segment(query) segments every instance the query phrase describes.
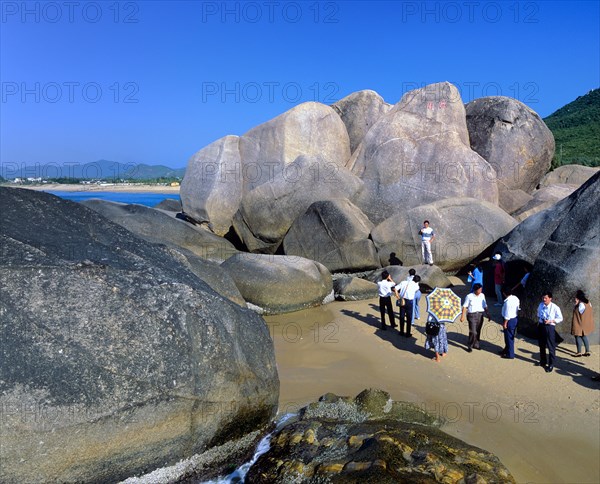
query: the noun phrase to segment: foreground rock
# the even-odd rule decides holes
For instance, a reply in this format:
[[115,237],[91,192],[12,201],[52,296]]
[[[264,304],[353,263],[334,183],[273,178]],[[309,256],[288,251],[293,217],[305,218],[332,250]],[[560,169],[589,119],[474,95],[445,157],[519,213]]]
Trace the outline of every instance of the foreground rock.
[[390,253],[395,252],[404,265],[416,265],[422,261],[420,236],[418,234],[424,220],[429,220],[436,236],[432,245],[434,263],[446,272],[456,272],[488,247],[516,227],[516,221],[497,206],[479,200],[464,198],[452,198],[421,206],[393,216],[374,228],[371,234],[383,265],[390,258]]
[[[563,337],[570,340],[570,324],[575,292],[579,289],[583,289],[594,307],[600,307],[600,282],[598,276],[600,272],[600,218],[597,214],[597,210],[600,205],[600,174],[599,172],[568,198],[546,211],[532,217],[515,229],[515,233],[509,235],[500,250],[508,247],[514,257],[519,253],[534,259],[534,266],[527,285],[528,296],[521,306],[520,320],[536,323],[536,311],[543,291],[548,290],[552,291],[554,296],[553,301],[561,307],[565,321],[556,328]],[[590,335],[590,342],[596,343],[600,340],[597,331]],[[527,223],[534,217],[534,221]]]
[[378,288],[375,283],[362,279],[348,276],[339,278],[333,281],[334,292],[336,300],[353,301],[376,298],[378,295]]
[[279,386],[272,342],[266,324],[258,315],[223,298],[172,256],[172,249],[147,242],[82,205],[40,192],[0,187],[2,254],[0,263],[0,406],[3,410],[0,426],[0,482],[111,482],[171,464],[268,426],[277,408]]
[[182,208],[181,202],[182,201],[170,198],[166,198],[152,208],[169,212],[181,212]]
[[96,199],[92,199],[81,202],[82,204],[123,227],[149,242],[165,244],[177,248],[183,248],[202,258],[221,262],[237,252],[233,245],[227,240],[199,227],[194,226],[184,221],[170,216],[158,210],[137,204],[126,204]]
[[396,283],[397,284],[406,279],[411,268],[415,269],[417,275],[421,277],[420,285],[428,287],[432,289],[436,287],[448,287],[452,286],[452,283],[440,268],[436,266],[423,265],[405,266],[391,265],[375,271],[369,275],[367,279],[372,282],[376,283],[381,280],[381,275],[384,270],[388,272]]
[[539,115],[518,100],[502,96],[493,96],[476,99],[468,103],[465,108],[471,147],[493,166],[497,175],[499,190],[521,190],[530,194],[550,167],[555,148],[554,137]]
[[559,167],[552,171],[546,174],[540,182],[539,186],[541,187],[562,184],[575,185],[578,187],[582,185],[598,172],[600,168],[596,167],[591,167],[579,165],[565,165]]
[[379,258],[374,244],[368,238],[373,225],[359,209],[346,199],[314,202],[305,213],[295,220],[284,239],[283,246],[286,255],[295,255],[315,260],[323,264],[331,271],[346,271],[355,272],[374,269],[380,267]]
[[253,306],[258,311],[267,314],[274,314],[290,312],[317,306],[333,299],[333,287],[331,274],[322,264],[301,257],[258,254],[239,253],[227,260],[221,265],[232,277],[245,300]]
[[393,106],[386,103],[380,95],[374,91],[370,90],[363,90],[355,92],[333,104],[332,108],[339,114],[347,129],[350,141],[350,150],[353,153],[362,141],[368,131],[382,115],[388,112]]
[[266,483],[365,482],[382,483],[403,482],[410,483],[457,482],[474,483],[515,483],[514,478],[494,454],[468,444],[439,430],[439,421],[413,404],[392,401],[388,393],[378,390],[365,390],[354,399],[328,394],[301,410],[299,415],[272,436],[270,449],[252,466],[247,476],[249,482]]
[[465,115],[465,109],[456,86],[448,83],[439,83],[406,93],[400,102],[375,122],[346,165],[364,182],[364,187],[353,201],[368,217],[374,224],[379,224],[395,213],[451,197],[469,197],[498,204],[498,193],[495,170],[470,147]]

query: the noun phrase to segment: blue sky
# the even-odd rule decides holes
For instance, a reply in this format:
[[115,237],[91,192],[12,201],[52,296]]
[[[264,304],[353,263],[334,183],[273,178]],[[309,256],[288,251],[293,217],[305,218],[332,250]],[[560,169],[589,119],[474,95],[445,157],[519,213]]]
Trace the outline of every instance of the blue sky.
[[2,92],[0,119],[0,160],[4,163],[83,163],[104,159],[126,163],[146,163],[182,167],[196,150],[227,134],[240,134],[304,101],[331,103],[357,90],[372,89],[381,94],[387,102],[396,103],[407,90],[445,80],[457,84],[465,102],[488,95],[506,95],[523,101],[543,117],[600,85],[600,2],[496,1],[296,2],[262,0],[254,2],[188,1],[27,2],[3,0],[0,4],[0,73]]

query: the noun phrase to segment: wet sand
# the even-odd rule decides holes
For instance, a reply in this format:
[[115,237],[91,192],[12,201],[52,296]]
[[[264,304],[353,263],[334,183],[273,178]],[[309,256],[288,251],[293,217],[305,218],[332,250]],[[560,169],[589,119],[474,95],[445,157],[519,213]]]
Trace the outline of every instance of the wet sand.
[[[424,327],[425,297],[421,301],[421,320],[416,322],[411,340],[400,336],[396,330],[381,331],[377,300],[350,302],[335,302],[320,308],[265,318],[274,340],[281,386],[280,413],[294,411],[325,393],[354,396],[366,388],[380,388],[389,392],[393,399],[415,402],[431,412],[440,414],[449,421],[442,430],[471,444],[495,453],[513,474],[517,482],[554,483],[600,483],[600,383],[590,380],[600,369],[600,347],[592,346],[592,357],[574,358],[574,345],[562,343],[557,350],[558,361],[554,372],[549,374],[534,364],[538,359],[537,341],[517,336],[515,360],[503,360],[496,353],[504,347],[499,308],[491,306],[492,322],[485,320],[482,335],[482,351],[466,352],[468,329],[467,322],[448,324],[449,353],[439,364],[431,360],[433,353],[424,349]],[[463,297],[467,290],[460,280],[453,278],[455,292]]]
[[94,191],[95,192],[116,192],[135,193],[142,192],[168,194],[179,193],[180,187],[163,186],[159,185],[142,184],[124,185],[120,184],[110,185],[112,184],[104,185],[70,184],[45,184],[41,185],[9,185],[13,187],[29,189],[39,191],[55,191],[78,192]]

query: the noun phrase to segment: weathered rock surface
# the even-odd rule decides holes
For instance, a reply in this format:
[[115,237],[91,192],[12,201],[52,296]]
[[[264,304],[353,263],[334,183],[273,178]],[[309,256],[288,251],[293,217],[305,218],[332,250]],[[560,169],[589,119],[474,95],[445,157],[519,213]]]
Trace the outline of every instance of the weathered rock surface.
[[499,191],[499,206],[508,213],[512,215],[533,200],[533,196],[519,189],[504,189]]
[[391,109],[392,105],[386,103],[380,95],[374,91],[370,90],[362,90],[351,94],[333,104],[332,108],[338,113],[345,125],[349,135],[351,152],[354,152],[365,136],[368,131],[380,117]]
[[295,311],[323,304],[327,297],[333,299],[333,287],[331,274],[322,264],[301,257],[259,254],[238,253],[221,264],[234,280],[240,292],[246,301],[266,314],[275,314]]
[[182,201],[170,198],[166,198],[152,208],[156,209],[161,210],[169,212],[181,212],[182,208],[181,202]]
[[441,422],[411,403],[392,401],[388,393],[378,390],[365,390],[354,399],[328,394],[301,410],[298,418],[293,418],[272,436],[270,448],[251,468],[247,476],[249,482],[266,483],[315,483],[319,482],[346,483],[392,483],[401,482],[412,483],[457,482],[474,483],[515,483],[514,478],[496,456],[449,435],[436,428]]
[[565,165],[559,167],[545,175],[542,179],[539,184],[540,187],[562,184],[576,185],[578,187],[582,185],[600,170],[598,167],[591,167],[579,165]]
[[214,290],[221,295],[241,306],[246,307],[246,303],[230,275],[216,262],[204,259],[185,249],[171,249],[171,254],[192,272],[209,285]]
[[361,211],[347,199],[314,202],[304,214],[297,218],[291,226],[283,241],[285,255],[295,255],[318,261],[327,267],[331,271],[359,271],[373,269],[380,267],[379,258],[373,242],[368,238],[373,225]]
[[173,247],[186,249],[202,258],[221,262],[237,252],[233,245],[227,240],[199,227],[194,226],[182,220],[170,216],[158,210],[140,204],[125,204],[97,199],[90,199],[80,203],[97,212],[113,222],[118,224],[142,238],[153,243],[160,243]]
[[[594,307],[600,307],[600,291],[598,275],[600,271],[600,219],[597,215],[597,209],[600,204],[600,173],[597,173],[577,191],[551,208],[532,216],[518,226],[497,245],[496,249],[505,252],[508,260],[520,259],[533,264],[533,269],[527,285],[527,297],[521,306],[520,320],[535,322],[536,310],[544,290],[551,290],[554,296],[553,301],[561,307],[565,321],[556,328],[561,335],[569,339],[570,326],[574,294],[579,289],[583,289]],[[590,339],[596,342],[599,340],[597,331],[590,335]]]
[[333,287],[336,300],[353,301],[376,298],[378,295],[378,288],[375,283],[356,277],[347,276],[338,278],[333,281]]
[[539,115],[518,100],[502,96],[493,96],[473,100],[465,106],[467,123],[471,147],[492,165],[496,172],[499,190],[506,189],[520,189],[530,194],[550,167],[555,147],[554,137]]
[[239,149],[239,137],[230,135],[222,138],[201,149],[190,158],[180,189],[180,195],[184,211],[200,222],[209,222],[217,235],[225,235],[231,226],[233,217],[238,209],[241,202],[244,188],[244,175],[249,175],[248,170],[243,166]]
[[367,277],[368,280],[376,283],[381,280],[381,275],[384,270],[388,271],[394,281],[398,284],[407,278],[410,269],[414,268],[416,272],[421,278],[420,285],[426,286],[432,289],[436,287],[448,287],[452,286],[452,283],[440,268],[436,266],[423,265],[403,266],[391,265],[375,271]]
[[512,214],[517,221],[522,221],[535,214],[547,208],[551,207],[559,201],[571,195],[577,188],[575,185],[551,185],[550,186],[546,186],[534,191],[532,199],[518,210]]
[[173,249],[151,244],[82,205],[40,192],[0,187],[0,229],[2,254],[0,265],[0,406],[4,412],[0,424],[0,482],[112,482],[173,463],[267,426],[277,409],[279,386],[272,342],[266,324],[258,315],[223,298],[172,256]]
[[361,188],[362,182],[345,168],[330,162],[320,156],[309,156],[301,155],[283,171],[275,175],[270,183],[266,183],[252,190],[245,195],[239,210],[234,217],[233,226],[237,234],[251,252],[268,253],[275,253],[294,220],[305,212],[311,204],[317,201],[345,198],[350,198]]
[[512,230],[516,225],[516,221],[497,206],[478,200],[466,198],[454,198],[439,201],[411,209],[404,213],[400,213],[391,217],[373,229],[371,236],[384,265],[391,252],[395,252],[405,265],[416,265],[422,261],[420,236],[418,234],[424,220],[429,220],[435,234],[432,246],[434,264],[446,272],[456,272],[492,244]]
[[347,165],[364,182],[364,187],[353,201],[376,225],[395,213],[446,198],[457,197],[469,197],[498,204],[498,195],[495,170],[470,147],[465,115],[465,109],[456,86],[446,82],[432,85],[405,94],[400,102],[376,121],[352,156]]

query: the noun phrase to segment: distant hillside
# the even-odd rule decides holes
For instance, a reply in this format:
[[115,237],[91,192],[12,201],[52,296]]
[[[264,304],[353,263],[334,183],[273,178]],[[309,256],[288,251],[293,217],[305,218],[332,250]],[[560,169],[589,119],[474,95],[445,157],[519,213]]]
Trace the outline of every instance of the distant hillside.
[[544,119],[544,121],[553,133],[556,143],[556,150],[552,164],[553,168],[568,164],[578,164],[590,166],[600,166],[600,89],[595,89],[566,105]]
[[133,164],[126,164],[105,160],[99,160],[95,162],[82,164],[78,163],[43,163],[28,165],[13,163],[4,163],[0,165],[0,176],[8,179],[21,178],[45,178],[104,179],[147,179],[170,178],[184,178],[185,168],[176,169],[161,165]]

